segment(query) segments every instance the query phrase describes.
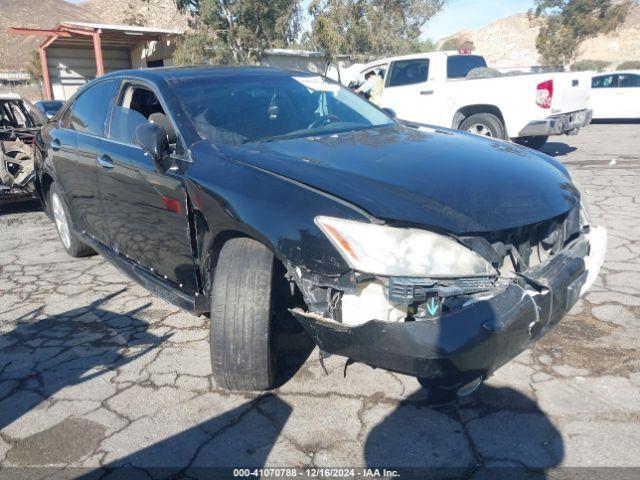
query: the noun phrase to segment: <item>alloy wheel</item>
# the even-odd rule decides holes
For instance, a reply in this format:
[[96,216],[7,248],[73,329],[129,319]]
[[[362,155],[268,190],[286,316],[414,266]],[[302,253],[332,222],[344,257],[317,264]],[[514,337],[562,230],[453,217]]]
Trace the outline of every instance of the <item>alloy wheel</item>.
[[493,135],[491,131],[486,125],[478,123],[477,123],[470,126],[467,131],[469,132],[477,135],[489,137],[493,137]]
[[71,245],[71,237],[69,225],[61,199],[57,193],[52,193],[52,207],[56,226],[61,240],[65,248],[69,249]]

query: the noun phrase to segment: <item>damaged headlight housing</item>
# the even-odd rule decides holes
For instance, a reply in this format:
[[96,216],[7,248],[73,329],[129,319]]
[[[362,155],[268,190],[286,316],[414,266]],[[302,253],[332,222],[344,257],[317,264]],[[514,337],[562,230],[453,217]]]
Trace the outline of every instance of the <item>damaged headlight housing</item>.
[[498,273],[488,262],[475,252],[448,237],[424,230],[409,228],[398,228],[330,217],[317,216],[315,222],[336,248],[351,268],[362,272],[386,276],[404,276],[442,278],[494,276]]

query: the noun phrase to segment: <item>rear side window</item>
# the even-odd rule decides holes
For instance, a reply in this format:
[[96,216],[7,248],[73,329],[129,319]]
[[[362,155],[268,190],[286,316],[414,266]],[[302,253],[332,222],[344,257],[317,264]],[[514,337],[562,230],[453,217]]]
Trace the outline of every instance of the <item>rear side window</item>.
[[393,62],[387,85],[387,87],[401,86],[415,84],[424,82],[428,80],[429,60],[427,59],[415,59],[413,60],[402,60]]
[[470,71],[476,68],[483,68],[487,67],[486,61],[482,56],[474,55],[453,55],[447,57],[447,78],[465,78]]
[[613,88],[617,86],[617,75],[606,75],[604,76],[593,77],[592,82],[592,88]]
[[630,74],[618,74],[618,86],[621,88],[635,88],[640,87],[640,75]]
[[63,125],[71,129],[79,132],[102,136],[104,135],[107,120],[111,107],[117,84],[114,80],[99,83],[91,87],[85,91],[76,99],[71,107],[68,119],[63,119]]

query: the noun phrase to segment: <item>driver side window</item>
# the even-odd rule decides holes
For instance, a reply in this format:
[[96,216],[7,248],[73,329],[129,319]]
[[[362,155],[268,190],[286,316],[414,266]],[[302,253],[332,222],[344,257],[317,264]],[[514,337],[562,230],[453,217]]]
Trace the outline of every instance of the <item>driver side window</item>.
[[166,114],[158,98],[152,90],[139,85],[125,85],[121,92],[113,113],[109,138],[126,144],[135,145],[135,131],[139,125],[149,122],[154,123],[163,128],[167,136],[172,153],[176,152],[177,142],[177,137],[175,129]]

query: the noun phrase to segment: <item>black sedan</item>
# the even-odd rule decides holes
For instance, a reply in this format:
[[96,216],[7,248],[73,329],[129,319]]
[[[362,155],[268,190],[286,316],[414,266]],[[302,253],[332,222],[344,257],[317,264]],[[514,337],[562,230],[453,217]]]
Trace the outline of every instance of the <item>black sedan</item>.
[[323,351],[416,377],[432,391],[469,393],[485,378],[551,329],[595,280],[604,256],[606,230],[590,226],[580,195],[566,170],[556,160],[524,147],[456,131],[401,122],[337,84],[315,75],[256,67],[230,68],[218,67],[115,72],[86,85],[42,131],[38,139],[37,188],[43,204],[56,224],[64,249],[74,257],[100,253],[154,293],[195,314],[210,315],[212,372],[218,385],[231,389],[250,390],[270,388],[274,383],[276,350],[273,333],[285,316],[294,316]]

